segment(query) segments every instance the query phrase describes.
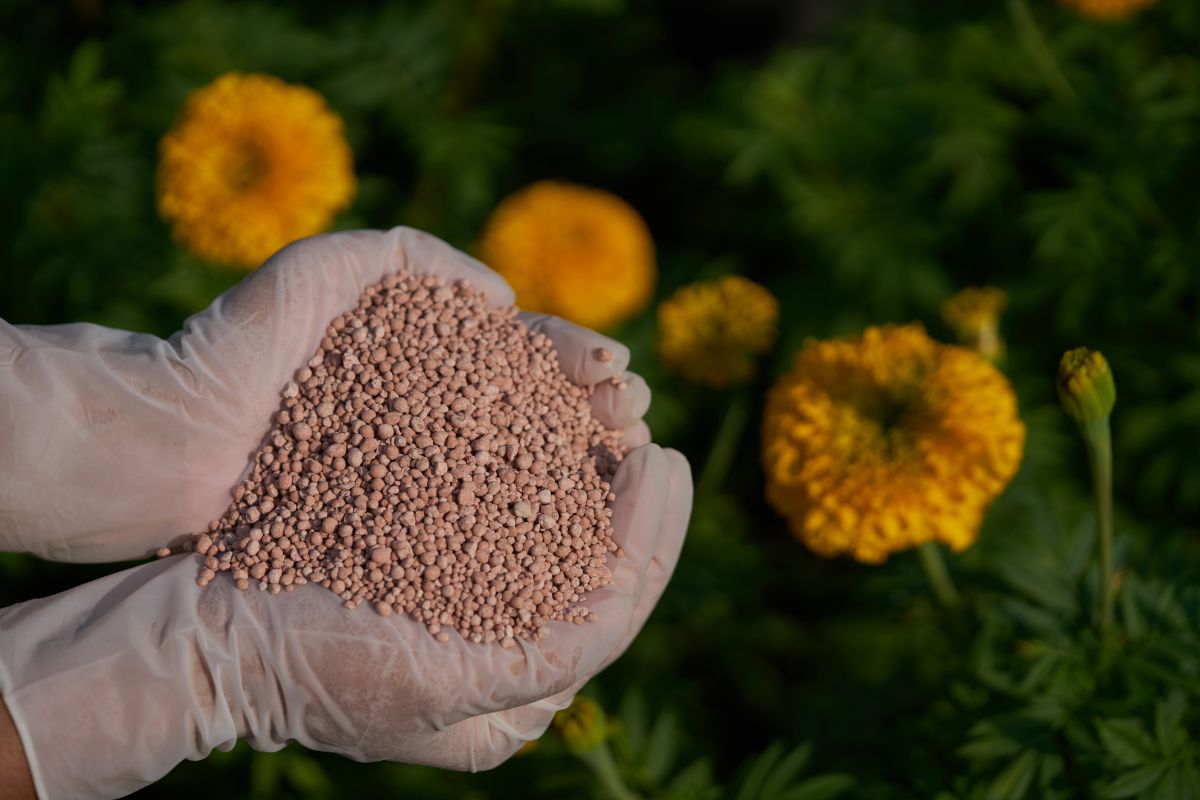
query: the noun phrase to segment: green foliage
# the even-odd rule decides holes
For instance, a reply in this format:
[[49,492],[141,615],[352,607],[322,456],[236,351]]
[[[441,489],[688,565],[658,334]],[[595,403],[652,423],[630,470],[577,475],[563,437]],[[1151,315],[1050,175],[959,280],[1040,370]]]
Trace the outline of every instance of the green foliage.
[[829,774],[801,780],[800,776],[812,756],[813,745],[807,743],[785,753],[784,748],[777,743],[772,745],[760,756],[750,762],[734,796],[738,800],[831,800],[842,795],[855,784],[848,775]]
[[1185,175],[1193,174],[1200,109],[1200,63],[1189,46],[1176,47],[1161,30],[1173,22],[1150,13],[1145,24],[1113,26],[1080,23],[1066,14],[1016,0],[990,13],[964,11],[959,18],[922,26],[909,15],[867,15],[847,21],[841,34],[825,45],[783,49],[762,69],[728,68],[709,111],[681,124],[681,134],[694,150],[719,160],[729,184],[772,192],[797,240],[818,246],[816,267],[852,294],[867,321],[931,318],[949,290],[973,282],[991,282],[1011,289],[1014,316],[1029,324],[1014,336],[1031,343],[1049,333],[1065,349],[1084,341],[1114,354],[1116,370],[1131,379],[1123,386],[1122,409],[1130,429],[1118,442],[1129,480],[1147,507],[1164,505],[1194,515],[1200,508],[1200,478],[1187,454],[1196,450],[1196,375],[1170,348],[1196,349],[1196,272],[1194,265],[1200,246],[1195,193]]
[[[1190,798],[1200,793],[1200,592],[1192,582],[1200,561],[1195,529],[1200,517],[1200,194],[1194,190],[1200,170],[1200,6],[1170,0],[1124,24],[1092,23],[1049,1],[811,3],[812,19],[787,1],[699,6],[661,0],[497,0],[372,4],[230,2],[226,0],[46,4],[12,0],[0,12],[10,34],[0,47],[0,315],[11,324],[90,321],[167,335],[243,275],[200,262],[173,245],[154,208],[155,148],[189,92],[227,70],[262,71],[317,88],[346,122],[360,193],[336,227],[420,225],[470,250],[490,210],[505,194],[536,179],[559,177],[616,191],[646,215],[658,247],[661,298],[688,281],[736,271],[770,287],[783,307],[780,344],[742,395],[700,390],[667,373],[656,357],[654,307],[619,331],[656,396],[648,419],[658,441],[684,451],[701,483],[687,545],[672,583],[638,641],[591,687],[613,722],[606,767],[571,756],[553,734],[491,774],[463,775],[404,765],[363,765],[293,747],[272,755],[244,747],[178,768],[146,797],[613,797],[614,777],[634,797],[817,800],[821,798]],[[856,332],[868,323],[920,321],[944,339],[937,306],[956,288],[986,282],[1009,292],[1006,363],[1029,433],[1022,472],[990,510],[978,544],[949,563],[962,601],[948,610],[933,602],[915,555],[903,554],[877,568],[809,555],[763,503],[757,429],[764,390],[806,337]],[[1097,542],[1082,447],[1054,398],[1054,367],[1063,350],[1081,345],[1104,351],[1116,374],[1115,452],[1118,589],[1115,625],[1102,633]],[[0,606],[65,589],[114,567],[54,565],[0,553]]]

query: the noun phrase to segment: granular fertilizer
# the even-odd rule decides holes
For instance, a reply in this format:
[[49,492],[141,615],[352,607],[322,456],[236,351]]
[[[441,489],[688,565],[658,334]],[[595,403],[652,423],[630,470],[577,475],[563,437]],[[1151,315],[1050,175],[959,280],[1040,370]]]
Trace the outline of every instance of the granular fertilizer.
[[[550,620],[583,622],[592,615],[581,602],[584,594],[609,584],[608,554],[621,554],[612,537],[610,481],[623,453],[620,433],[606,428],[592,416],[589,389],[573,385],[561,371],[550,339],[526,327],[514,310],[490,307],[482,293],[462,281],[449,285],[434,277],[398,273],[365,290],[356,307],[332,321],[314,356],[283,389],[283,401],[254,459],[252,473],[234,490],[231,508],[189,544],[205,559],[197,583],[205,587],[219,571],[229,571],[241,590],[252,584],[276,594],[315,581],[340,596],[349,609],[368,602],[382,616],[403,612],[421,621],[443,642],[452,628],[471,641],[514,645],[515,637],[542,638]],[[599,348],[591,356],[610,361],[611,353]]]

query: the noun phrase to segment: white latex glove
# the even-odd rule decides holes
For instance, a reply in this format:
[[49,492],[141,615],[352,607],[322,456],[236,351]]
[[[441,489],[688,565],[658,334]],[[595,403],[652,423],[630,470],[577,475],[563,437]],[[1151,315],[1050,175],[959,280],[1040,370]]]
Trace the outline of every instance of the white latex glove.
[[[198,758],[243,736],[259,749],[277,749],[289,740],[364,760],[389,759],[464,769],[491,767],[541,731],[585,681],[623,652],[648,616],[673,571],[691,510],[691,478],[682,456],[650,446],[632,454],[615,479],[614,527],[627,555],[614,566],[614,585],[588,598],[600,621],[580,627],[554,622],[548,639],[513,650],[461,641],[439,644],[415,621],[343,609],[335,596],[315,584],[275,597],[235,591],[224,573],[204,592],[194,586],[197,565],[189,555],[129,570],[60,595],[0,611],[0,688],[21,737],[41,797],[116,797],[155,780],[184,758]],[[0,548],[64,560],[99,561],[139,557],[201,529],[225,509],[278,402],[281,387],[315,349],[329,320],[353,305],[362,289],[397,268],[474,282],[497,304],[511,303],[512,293],[496,274],[428,234],[399,228],[313,237],[283,250],[168,340],[86,325],[17,328],[0,323]],[[626,389],[601,385],[595,393],[594,412],[636,447],[650,440],[641,418],[650,399],[643,381],[624,372],[629,352],[618,343],[555,318],[527,318],[553,340],[567,378],[585,386],[623,375]],[[608,363],[591,357],[598,347],[613,353]]]
[[[24,552],[55,560],[93,562],[141,558],[201,530],[223,512],[280,403],[280,389],[314,353],[331,319],[354,306],[363,288],[400,269],[471,281],[497,305],[511,305],[513,292],[497,274],[431,235],[400,226],[389,231],[357,231],[313,237],[290,245],[196,316],[169,340],[91,325],[12,326],[0,321],[0,551]],[[568,379],[591,386],[624,373],[629,350],[615,341],[549,316],[528,319],[553,340]],[[649,391],[637,376],[627,376],[627,389],[603,386],[595,392],[594,413],[610,427],[628,429],[627,442],[634,447],[650,441],[640,418],[649,402]],[[602,363],[590,355],[598,348],[608,348],[614,358]]]
[[585,681],[623,652],[651,611],[672,572],[682,544],[690,510],[692,486],[687,464],[680,455],[648,444],[628,455],[614,479],[614,535],[626,555],[612,561],[613,585],[587,597],[597,621],[580,625],[553,621],[546,639],[512,648],[467,642],[452,631],[448,642],[438,643],[421,624],[403,616],[381,617],[368,609],[346,610],[334,594],[314,583],[274,597],[258,590],[238,591],[226,572],[204,590],[196,588],[197,556],[178,556],[124,571],[56,596],[0,610],[0,688],[20,734],[40,798],[108,798],[122,796],[160,778],[182,759],[203,759],[213,748],[230,749],[240,736],[259,750],[277,750],[288,741],[366,761],[384,759],[459,769],[483,770],[502,762],[525,741],[537,737]]

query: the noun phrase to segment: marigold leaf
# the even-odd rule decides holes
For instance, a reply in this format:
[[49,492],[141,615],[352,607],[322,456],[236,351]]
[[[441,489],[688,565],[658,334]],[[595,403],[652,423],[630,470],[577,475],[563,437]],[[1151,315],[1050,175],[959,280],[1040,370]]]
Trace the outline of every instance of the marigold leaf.
[[774,741],[764,752],[753,761],[748,772],[742,782],[736,800],[757,800],[761,795],[761,788],[783,751],[783,744]]
[[1161,701],[1156,705],[1155,722],[1155,735],[1160,751],[1168,756],[1172,756],[1185,746],[1188,740],[1188,734],[1182,723],[1183,717],[1186,710],[1186,698],[1180,691],[1173,691],[1166,700]]
[[[808,778],[796,786],[779,795],[779,800],[829,800],[840,796],[855,786],[855,781],[848,775],[836,773]],[[764,794],[764,800],[770,796]]]
[[677,717],[669,711],[661,714],[656,721],[647,743],[645,754],[645,767],[649,775],[656,781],[664,779],[678,754],[679,744],[679,726]]
[[1106,800],[1117,800],[1139,796],[1160,780],[1165,770],[1164,764],[1154,764],[1142,767],[1127,773],[1100,790],[1100,796]]
[[670,800],[715,800],[720,796],[720,788],[713,785],[712,767],[707,759],[699,759],[686,767],[676,774],[667,788],[666,797]]
[[1038,764],[1038,754],[1032,750],[1027,750],[1013,762],[993,780],[984,796],[984,800],[1019,800],[1025,796],[1032,783],[1036,773]]
[[617,717],[621,723],[621,733],[618,738],[618,742],[622,749],[631,755],[641,753],[644,749],[647,733],[647,711],[644,695],[638,691],[631,691],[624,696]]
[[764,783],[761,794],[763,798],[770,798],[779,796],[806,767],[812,755],[813,747],[812,742],[805,742],[795,748],[787,754]]
[[1155,743],[1140,721],[1133,719],[1096,720],[1097,729],[1104,748],[1116,761],[1124,766],[1132,767],[1146,764],[1157,758],[1158,752]]

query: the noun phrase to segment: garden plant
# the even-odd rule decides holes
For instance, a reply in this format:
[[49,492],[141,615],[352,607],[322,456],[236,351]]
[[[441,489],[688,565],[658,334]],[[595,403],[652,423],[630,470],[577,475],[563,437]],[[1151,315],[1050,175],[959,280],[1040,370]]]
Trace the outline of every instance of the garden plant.
[[[1186,0],[989,0],[982,2],[491,0],[371,4],[3,0],[0,12],[0,325],[88,322],[166,337],[289,242],[329,231],[409,225],[441,237],[499,272],[524,310],[562,317],[624,342],[653,399],[644,419],[657,442],[688,457],[696,486],[690,526],[675,574],[637,640],[534,739],[496,769],[472,774],[390,762],[364,764],[291,745],[273,754],[240,746],[179,767],[137,796],[825,800],[829,798],[1200,798],[1200,48],[1200,4]],[[0,553],[0,608],[61,591],[114,569]],[[23,468],[2,453],[12,425],[0,403],[0,484]],[[0,349],[0,382],[20,351]],[[0,486],[0,543],[10,527]]]

